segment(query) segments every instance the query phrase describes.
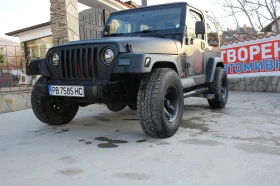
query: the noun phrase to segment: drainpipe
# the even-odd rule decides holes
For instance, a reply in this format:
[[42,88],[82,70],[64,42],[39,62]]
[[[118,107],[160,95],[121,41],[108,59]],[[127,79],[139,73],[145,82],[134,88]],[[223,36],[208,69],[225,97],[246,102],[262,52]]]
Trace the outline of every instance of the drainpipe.
[[147,5],[147,0],[142,0],[142,7],[148,6]]

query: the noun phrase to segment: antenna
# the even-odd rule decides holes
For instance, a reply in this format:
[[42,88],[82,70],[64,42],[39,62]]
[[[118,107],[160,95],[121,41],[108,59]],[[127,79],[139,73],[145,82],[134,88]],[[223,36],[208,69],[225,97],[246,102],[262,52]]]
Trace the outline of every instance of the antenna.
[[147,5],[147,0],[142,0],[142,7],[148,6]]

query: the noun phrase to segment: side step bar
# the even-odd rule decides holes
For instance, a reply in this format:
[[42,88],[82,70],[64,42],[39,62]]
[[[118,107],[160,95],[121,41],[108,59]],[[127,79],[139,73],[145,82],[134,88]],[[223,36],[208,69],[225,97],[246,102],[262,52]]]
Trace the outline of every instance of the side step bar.
[[199,97],[203,97],[207,99],[214,99],[215,97],[215,95],[213,94],[204,94],[209,91],[209,88],[201,88],[185,93],[184,94],[184,98],[190,97],[192,96]]

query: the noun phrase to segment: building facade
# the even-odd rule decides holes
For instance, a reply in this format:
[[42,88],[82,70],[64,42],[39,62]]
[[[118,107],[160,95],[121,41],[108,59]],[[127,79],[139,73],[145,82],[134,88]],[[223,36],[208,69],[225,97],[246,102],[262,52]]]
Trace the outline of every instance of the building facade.
[[[38,58],[44,58],[49,48],[69,41],[79,40],[82,39],[97,38],[101,37],[101,31],[102,31],[106,20],[111,12],[137,7],[138,5],[131,1],[126,2],[126,3],[119,0],[56,0],[50,0],[50,21],[29,27],[7,33],[5,34],[9,36],[19,37],[22,50],[22,56],[28,61]],[[78,12],[78,3],[81,3],[92,8]]]

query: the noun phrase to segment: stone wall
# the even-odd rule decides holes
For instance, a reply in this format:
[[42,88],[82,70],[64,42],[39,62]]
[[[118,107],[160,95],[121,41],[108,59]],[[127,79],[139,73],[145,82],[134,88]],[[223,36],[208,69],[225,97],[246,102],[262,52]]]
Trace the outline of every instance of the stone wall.
[[3,113],[15,111],[27,109],[31,108],[31,96],[30,91],[24,91],[20,92],[16,92],[0,93],[0,113]]
[[53,43],[54,46],[65,43],[66,42],[75,40],[79,40],[79,29],[78,8],[78,4],[77,0],[50,0],[51,24]]
[[260,92],[267,92],[280,93],[280,76],[274,76],[270,77],[269,76],[265,77],[254,77],[234,78],[230,78],[229,81],[229,90],[236,91],[241,91]]

